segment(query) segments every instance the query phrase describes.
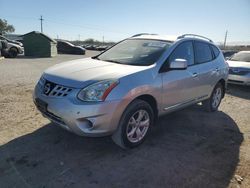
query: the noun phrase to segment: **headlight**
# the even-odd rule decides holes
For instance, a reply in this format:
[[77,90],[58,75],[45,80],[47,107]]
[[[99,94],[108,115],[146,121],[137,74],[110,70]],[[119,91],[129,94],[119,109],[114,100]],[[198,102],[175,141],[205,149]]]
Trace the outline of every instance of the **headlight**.
[[78,95],[78,98],[83,101],[104,101],[108,95],[112,90],[115,86],[116,87],[119,82],[117,81],[119,80],[104,80],[106,81],[101,81],[88,86],[80,91]]

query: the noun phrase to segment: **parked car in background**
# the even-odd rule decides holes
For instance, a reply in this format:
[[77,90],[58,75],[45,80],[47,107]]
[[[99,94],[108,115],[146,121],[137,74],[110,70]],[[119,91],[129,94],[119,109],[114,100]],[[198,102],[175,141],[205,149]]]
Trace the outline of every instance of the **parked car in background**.
[[233,55],[239,51],[233,50],[224,50],[222,51],[225,59],[227,60],[228,59]]
[[87,45],[86,48],[88,50],[97,50],[97,45]]
[[84,48],[86,49],[86,46],[89,46],[87,44],[84,44],[80,46]]
[[57,49],[58,53],[65,54],[74,54],[83,55],[85,54],[85,50],[84,48],[80,46],[76,46],[70,43],[71,42],[63,41],[57,41]]
[[0,36],[0,40],[5,40],[10,43],[16,44],[22,47],[23,47],[23,44],[20,42],[15,40],[11,40],[1,35]]
[[150,129],[153,125],[157,117],[183,108],[196,103],[201,102],[206,110],[210,112],[217,110],[224,95],[228,76],[228,66],[221,51],[211,40],[201,36],[188,34],[177,37],[172,37],[147,34],[129,38],[118,43],[106,51],[92,58],[80,59],[68,63],[58,64],[46,70],[43,74],[35,88],[33,98],[34,102],[43,115],[56,124],[67,130],[82,136],[97,136],[112,135],[114,142],[123,148],[131,148],[139,145],[144,141]]
[[229,73],[228,82],[234,84],[246,85],[250,85],[250,51],[240,51],[227,60],[227,62],[229,65]]
[[103,51],[107,49],[108,47],[104,45],[100,46],[99,45],[96,49],[96,50],[101,51]]
[[7,57],[13,58],[17,57],[18,54],[22,54],[24,51],[23,47],[19,45],[16,43],[8,42],[11,40],[5,40],[7,39],[1,36],[0,37],[0,41],[2,41],[2,56]]

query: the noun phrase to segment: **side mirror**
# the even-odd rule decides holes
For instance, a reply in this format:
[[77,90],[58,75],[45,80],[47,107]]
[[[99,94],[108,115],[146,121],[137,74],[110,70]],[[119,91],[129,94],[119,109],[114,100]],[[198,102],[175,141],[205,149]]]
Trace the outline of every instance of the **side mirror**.
[[174,61],[170,62],[170,64],[169,68],[171,69],[182,70],[186,69],[188,65],[187,60],[183,59],[175,59]]

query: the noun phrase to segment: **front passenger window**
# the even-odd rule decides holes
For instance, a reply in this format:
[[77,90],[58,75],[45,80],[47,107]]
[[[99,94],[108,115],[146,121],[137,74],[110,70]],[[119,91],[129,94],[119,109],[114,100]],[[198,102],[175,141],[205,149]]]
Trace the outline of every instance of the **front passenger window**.
[[196,57],[196,63],[203,63],[207,62],[212,61],[213,57],[212,56],[211,50],[208,44],[204,43],[205,42],[200,42],[196,41],[194,46]]
[[191,41],[187,41],[189,42],[184,42],[177,46],[169,57],[168,62],[171,62],[175,60],[176,59],[183,59],[187,60],[188,64],[189,65],[193,65],[194,63],[194,59],[193,46]]

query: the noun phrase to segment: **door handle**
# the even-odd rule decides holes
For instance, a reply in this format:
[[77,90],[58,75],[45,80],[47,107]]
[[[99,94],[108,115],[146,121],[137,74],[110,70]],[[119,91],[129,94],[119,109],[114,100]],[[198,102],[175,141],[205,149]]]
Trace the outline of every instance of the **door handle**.
[[217,68],[214,70],[217,72],[219,72],[219,69]]
[[212,71],[215,72],[219,72],[219,68],[216,68]]
[[199,75],[197,73],[193,73],[192,76],[193,77],[197,77]]

